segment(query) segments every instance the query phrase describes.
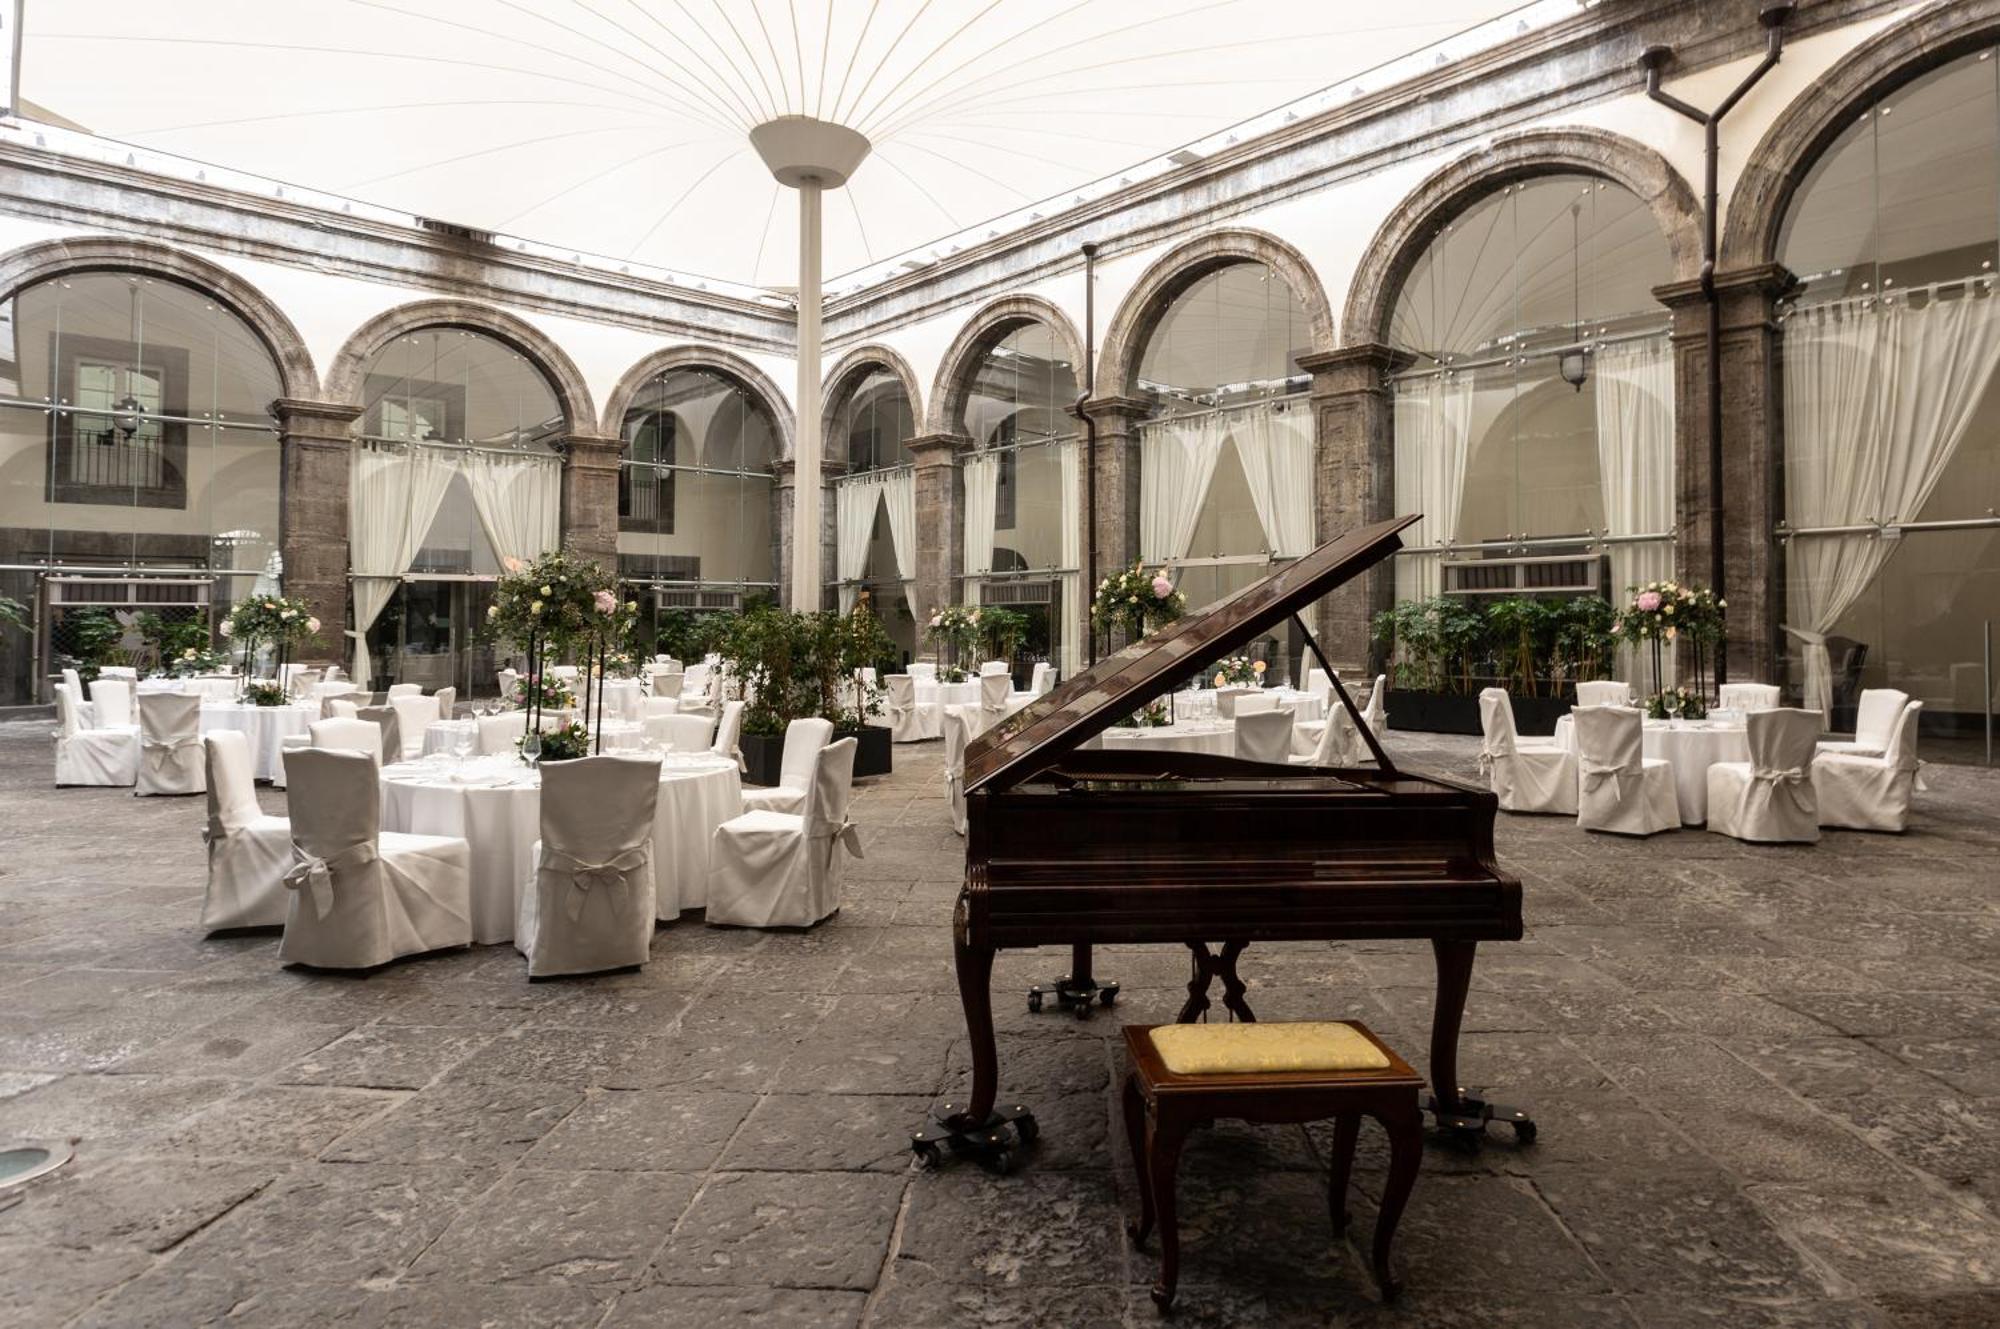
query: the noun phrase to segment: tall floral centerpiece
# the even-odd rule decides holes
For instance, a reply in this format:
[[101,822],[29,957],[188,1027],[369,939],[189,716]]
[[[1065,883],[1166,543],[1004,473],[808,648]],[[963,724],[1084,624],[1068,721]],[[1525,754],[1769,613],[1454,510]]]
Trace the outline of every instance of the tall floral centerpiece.
[[1094,629],[1107,632],[1121,628],[1135,639],[1157,628],[1180,618],[1186,612],[1186,597],[1170,580],[1164,567],[1153,573],[1146,572],[1142,564],[1135,562],[1132,566],[1102,580],[1094,594],[1091,615]]
[[257,648],[267,645],[273,649],[275,677],[281,684],[292,647],[317,635],[322,625],[304,600],[292,597],[254,596],[235,603],[217,629],[225,640],[242,648],[245,679],[253,677]]
[[1225,658],[1218,663],[1213,679],[1214,686],[1219,688],[1227,686],[1263,686],[1267,668],[1266,661],[1246,656],[1238,655]]
[[926,637],[942,657],[940,675],[944,682],[961,682],[965,676],[965,660],[977,652],[984,630],[984,612],[978,606],[948,606],[933,614],[926,628]]
[[523,696],[529,712],[527,729],[533,757],[543,754],[541,723],[555,680],[543,681],[548,666],[573,656],[583,682],[581,738],[566,725],[560,745],[564,755],[582,755],[588,734],[597,732],[596,749],[602,751],[601,723],[594,731],[591,724],[593,713],[601,718],[606,657],[622,648],[636,621],[637,603],[619,598],[614,578],[599,564],[566,551],[551,551],[530,562],[509,559],[488,611],[489,626],[496,635],[510,639],[526,658],[525,676],[532,681]]
[[[1653,688],[1647,710],[1657,716],[1699,718],[1706,710],[1708,653],[1721,639],[1726,602],[1705,587],[1687,587],[1669,579],[1631,587],[1631,600],[1609,629],[1615,638],[1649,650]],[[1664,656],[1685,636],[1693,646],[1696,676],[1694,687],[1668,687],[1664,680]]]

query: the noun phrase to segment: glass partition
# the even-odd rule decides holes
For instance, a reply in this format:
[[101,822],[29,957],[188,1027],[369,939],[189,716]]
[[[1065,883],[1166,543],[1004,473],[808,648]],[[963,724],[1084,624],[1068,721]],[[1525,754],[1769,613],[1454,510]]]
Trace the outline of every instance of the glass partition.
[[[857,549],[864,550],[859,566],[827,568],[836,601],[846,608],[865,599],[905,657],[913,657],[921,646],[909,593],[917,570],[899,560],[886,506],[878,490],[914,484],[907,444],[917,431],[913,407],[900,378],[884,366],[868,366],[838,385],[828,446],[831,455],[846,457],[849,476],[836,481],[830,498],[835,510],[837,548],[846,550],[850,560]],[[859,546],[849,541],[846,526],[856,522],[866,524],[866,535],[855,533]],[[914,550],[905,555],[914,564]]]

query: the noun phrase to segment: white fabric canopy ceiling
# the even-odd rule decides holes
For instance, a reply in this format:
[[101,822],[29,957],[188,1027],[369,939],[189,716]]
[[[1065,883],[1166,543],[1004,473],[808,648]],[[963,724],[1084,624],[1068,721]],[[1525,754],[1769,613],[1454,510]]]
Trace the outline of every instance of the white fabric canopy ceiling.
[[1575,13],[1580,0],[1432,0],[1404,7],[1287,0],[484,0],[27,0],[21,94],[30,102],[106,138],[410,213],[651,267],[767,287],[795,282],[796,211],[748,143],[749,127],[783,113],[846,123],[869,136],[875,151],[825,211],[825,268],[836,294],[1175,166],[1181,150],[1203,154]]

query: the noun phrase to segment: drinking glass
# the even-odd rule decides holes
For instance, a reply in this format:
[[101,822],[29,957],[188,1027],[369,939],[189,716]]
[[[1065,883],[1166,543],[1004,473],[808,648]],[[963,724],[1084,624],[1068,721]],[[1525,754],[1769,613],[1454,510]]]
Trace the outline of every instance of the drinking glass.
[[532,768],[538,765],[542,745],[540,732],[536,730],[529,730],[524,737],[521,746],[521,754],[524,761]]
[[457,731],[453,741],[452,752],[458,762],[463,763],[471,756],[474,744],[473,729],[476,725],[476,721]]

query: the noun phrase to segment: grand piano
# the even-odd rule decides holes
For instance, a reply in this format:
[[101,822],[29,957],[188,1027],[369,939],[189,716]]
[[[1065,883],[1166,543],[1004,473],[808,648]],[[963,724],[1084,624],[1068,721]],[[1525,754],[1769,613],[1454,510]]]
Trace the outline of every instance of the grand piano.
[[1102,661],[974,739],[966,755],[967,875],[953,917],[955,962],[974,1069],[970,1101],[942,1104],[912,1139],[926,1163],[965,1153],[1004,1171],[1039,1131],[1029,1105],[1001,1100],[990,992],[994,955],[1005,947],[1070,946],[1074,957],[1057,995],[1087,1002],[1095,991],[1109,1006],[1116,988],[1090,979],[1090,947],[1105,943],[1163,943],[1189,946],[1197,970],[1182,1020],[1202,1014],[1212,979],[1222,980],[1224,1006],[1239,1019],[1254,1019],[1234,967],[1243,947],[1261,941],[1422,938],[1432,942],[1438,978],[1428,1066],[1438,1124],[1464,1134],[1497,1117],[1531,1140],[1534,1125],[1522,1114],[1468,1097],[1457,1084],[1457,1038],[1478,942],[1522,937],[1520,882],[1497,867],[1492,846],[1496,797],[1474,784],[1396,770],[1339,686],[1336,701],[1350,712],[1377,765],[1352,769],[1282,766],[1203,754],[1086,749],[1086,742],[1394,553],[1412,516],[1381,522],[1334,539],[1212,607],[1185,617]]

